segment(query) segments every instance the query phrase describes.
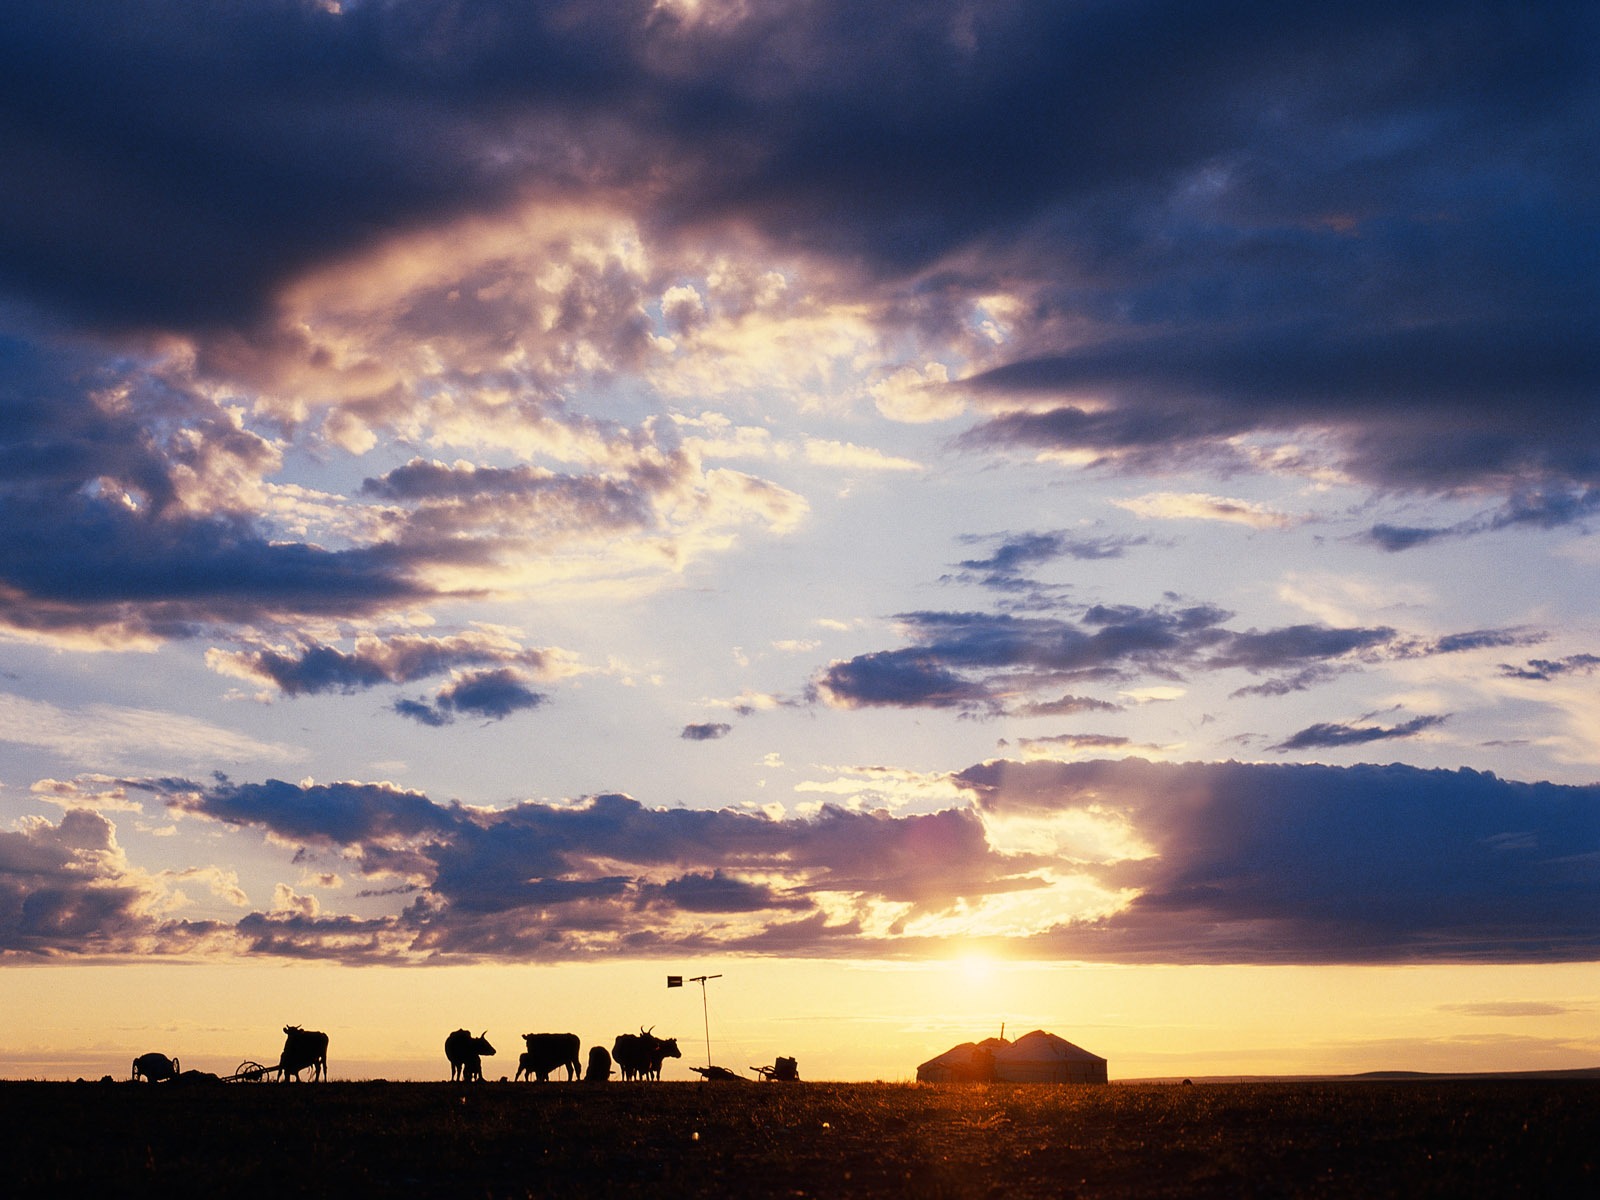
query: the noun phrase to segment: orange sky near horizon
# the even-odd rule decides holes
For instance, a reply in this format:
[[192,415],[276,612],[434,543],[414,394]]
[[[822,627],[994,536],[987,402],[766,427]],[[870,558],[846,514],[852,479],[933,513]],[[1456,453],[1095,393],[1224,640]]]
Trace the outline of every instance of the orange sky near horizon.
[[782,1054],[797,1057],[803,1079],[909,1081],[918,1064],[959,1042],[1044,1028],[1108,1059],[1110,1078],[1357,1073],[1376,1070],[1457,1071],[1551,1070],[1600,1066],[1600,966],[1172,967],[1032,964],[973,959],[921,964],[731,960],[690,963],[664,961],[546,967],[466,966],[403,969],[277,964],[9,966],[4,974],[9,1011],[30,1017],[9,1023],[0,1051],[0,1079],[127,1078],[131,1058],[150,1049],[177,1056],[184,1067],[229,1075],[242,1060],[275,1063],[284,1023],[327,1030],[331,1079],[447,1079],[442,1039],[458,1025],[484,1031],[499,1052],[485,1076],[512,1076],[524,1032],[576,1031],[585,1047],[646,1024],[679,1040],[684,1058],[666,1063],[663,1079],[695,1079],[689,1067],[706,1064],[700,987],[665,988],[666,974],[723,974],[707,985],[712,1061],[743,1073]]

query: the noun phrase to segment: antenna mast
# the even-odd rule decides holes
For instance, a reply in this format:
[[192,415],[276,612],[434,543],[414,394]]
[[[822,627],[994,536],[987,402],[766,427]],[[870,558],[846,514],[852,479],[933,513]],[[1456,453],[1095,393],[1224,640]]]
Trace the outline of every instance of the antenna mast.
[[[702,987],[702,1002],[707,1062],[708,1070],[712,1066],[709,1035],[708,1001],[706,995],[706,984],[708,980],[722,978],[722,974],[714,974],[694,977],[689,977],[689,982],[699,982]],[[682,977],[674,976],[668,976],[668,987],[681,986]]]

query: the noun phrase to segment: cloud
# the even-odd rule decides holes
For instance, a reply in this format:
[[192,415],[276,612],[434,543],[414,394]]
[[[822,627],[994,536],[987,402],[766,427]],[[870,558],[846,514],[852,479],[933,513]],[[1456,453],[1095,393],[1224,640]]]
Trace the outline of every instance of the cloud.
[[71,809],[55,825],[41,818],[23,818],[15,831],[0,831],[0,957],[50,958],[73,954],[181,953],[198,950],[221,931],[215,925],[163,919],[166,891],[156,879],[132,869],[107,817],[85,809]]
[[1448,535],[1448,531],[1443,529],[1401,526],[1379,523],[1370,528],[1367,537],[1385,550],[1393,552],[1410,549],[1431,542]]
[[219,760],[267,762],[297,761],[304,755],[297,747],[265,742],[205,720],[180,714],[105,704],[65,707],[9,694],[0,694],[0,741],[39,748],[69,760],[101,769],[162,769],[199,767]]
[[1600,656],[1585,654],[1570,655],[1558,660],[1538,659],[1529,660],[1526,666],[1519,668],[1503,663],[1499,669],[1501,674],[1510,678],[1546,682],[1565,674],[1588,674],[1600,667]]
[[359,635],[348,652],[332,645],[303,643],[292,647],[265,646],[245,651],[209,650],[206,663],[221,673],[265,684],[289,697],[334,691],[349,693],[388,683],[406,683],[458,668],[498,664],[550,679],[576,670],[571,658],[559,651],[528,649],[504,631],[486,627],[443,637],[399,633]]
[[1294,518],[1256,502],[1226,498],[1208,494],[1163,492],[1149,494],[1141,497],[1113,500],[1114,504],[1142,517],[1162,520],[1197,519],[1242,524],[1255,529],[1287,528],[1296,522]]
[[[952,412],[948,371],[962,359],[979,367],[962,388],[998,410],[970,444],[1067,448],[1127,465],[1239,454],[1229,440],[1254,432],[1324,430],[1358,476],[1389,486],[1502,490],[1511,479],[1593,480],[1596,449],[1567,417],[1594,404],[1593,291],[1582,265],[1595,244],[1583,138],[1596,115],[1592,12],[1579,2],[1546,5],[1535,23],[1498,4],[1470,17],[1443,1],[1345,11],[1252,2],[1206,19],[1173,0],[1089,10],[1033,0],[976,15],[959,1],[885,13],[865,32],[837,1],[687,20],[655,5],[602,3],[561,13],[488,2],[466,17],[440,0],[400,5],[278,7],[224,15],[189,2],[154,15],[118,4],[90,28],[40,4],[19,22],[0,63],[35,99],[6,126],[0,149],[29,172],[0,208],[0,287],[86,329],[172,329],[202,335],[267,327],[298,281],[371,253],[386,237],[490,223],[529,198],[553,210],[622,212],[657,246],[740,234],[773,258],[825,264],[866,312],[899,311],[940,346],[882,364],[875,401],[894,416],[929,420]],[[548,319],[524,327],[560,335],[596,313],[613,336],[587,341],[609,363],[648,352],[652,309],[666,338],[699,337],[716,304],[698,277],[656,279],[636,303],[615,259],[559,283]],[[460,331],[512,303],[493,277],[438,289],[435,315],[454,305]],[[357,360],[379,398],[383,359]],[[168,79],[158,103],[144,84]]]
[[1114,703],[1087,697],[1066,694],[1052,700],[1032,701],[1016,705],[1008,710],[1010,715],[1026,717],[1041,716],[1063,716],[1086,712],[1122,712],[1122,706]]
[[1312,749],[1335,748],[1368,744],[1374,742],[1410,738],[1444,723],[1447,717],[1440,715],[1423,715],[1390,727],[1325,722],[1310,725],[1270,748],[1286,752]]
[[1521,527],[1552,529],[1579,523],[1600,512],[1600,487],[1588,486],[1578,488],[1554,479],[1540,486],[1516,485],[1501,507],[1448,526],[1438,527],[1396,526],[1384,523],[1375,524],[1366,532],[1366,538],[1388,552],[1398,552],[1441,540]]
[[1003,537],[990,556],[982,559],[968,559],[958,563],[964,573],[953,578],[962,581],[974,581],[1001,592],[1013,592],[1040,587],[1037,583],[1022,573],[1023,568],[1064,558],[1079,561],[1091,561],[1123,557],[1129,548],[1147,544],[1147,538],[1121,535],[1083,536],[1059,532],[1033,532]]
[[[314,398],[282,413],[245,371],[202,373],[194,348],[168,341],[112,361],[98,362],[82,348],[62,349],[38,333],[0,341],[0,464],[0,635],[67,646],[149,649],[171,639],[256,635],[260,629],[334,620],[361,623],[451,598],[485,598],[540,586],[641,587],[728,545],[739,528],[792,529],[807,509],[798,493],[741,472],[705,468],[666,421],[631,429],[571,413],[553,399],[507,404],[501,379],[491,400],[465,381],[461,401],[436,409],[425,377],[391,383],[380,407],[367,398],[332,402],[330,422],[359,412],[366,432],[428,429],[431,437],[458,437],[578,464],[571,470],[413,458],[344,496],[271,481],[298,446],[282,431],[304,425]],[[248,430],[242,405],[217,396],[254,392],[253,414],[274,436]],[[291,665],[258,658],[264,670],[291,677]],[[303,665],[338,672],[326,653]]]
[[[262,832],[305,853],[337,854],[369,878],[393,877],[422,886],[404,911],[380,922],[327,913],[251,914],[237,928],[260,952],[365,960],[405,945],[409,954],[569,957],[602,951],[653,953],[675,946],[739,949],[773,936],[782,914],[836,907],[936,913],[960,902],[1027,887],[1036,858],[992,849],[974,812],[957,809],[900,816],[826,806],[808,818],[780,820],[761,813],[731,810],[648,809],[626,796],[602,794],[567,806],[528,802],[500,811],[470,810],[385,784],[191,783],[179,780],[147,780],[141,785],[180,812]],[[713,913],[741,919],[708,928],[700,919]]]
[[518,669],[503,667],[455,673],[451,682],[439,690],[431,702],[412,699],[398,699],[393,706],[395,712],[434,728],[452,723],[457,716],[501,720],[516,712],[537,708],[547,700],[547,696],[531,689]]
[[684,725],[680,737],[686,740],[697,741],[715,740],[727,736],[732,730],[732,726],[726,723],[699,723]]
[[980,706],[990,700],[989,691],[980,684],[969,682],[941,665],[935,655],[917,651],[882,651],[831,664],[815,681],[820,694],[834,707],[853,708],[878,706],[947,708]]
[[924,465],[906,458],[887,454],[877,449],[822,439],[808,439],[805,445],[805,453],[808,461],[824,466],[846,470],[857,470],[900,472],[915,472],[927,470]]
[[84,496],[50,499],[0,496],[0,589],[0,626],[18,636],[65,641],[98,639],[115,646],[146,647],[165,639],[200,636],[216,625],[322,615],[359,616],[438,597],[441,593],[416,579],[413,557],[390,545],[331,551],[305,544],[278,544],[244,517],[195,517],[139,512],[122,502]]
[[1039,941],[1060,955],[1112,961],[1245,962],[1585,961],[1593,956],[1600,930],[1593,918],[1600,830],[1593,819],[1595,788],[1505,781],[1489,774],[1405,767],[1168,763],[1127,759],[1116,763],[988,762],[957,775],[992,821],[1061,819],[1089,810],[1121,814],[1147,845],[1149,854],[1092,868],[1096,877],[1139,892],[1127,908],[1101,920],[1067,923]]
[[649,808],[621,794],[476,810],[387,784],[139,780],[126,783],[186,816],[263,834],[305,866],[332,857],[370,883],[359,894],[404,905],[384,915],[351,916],[286,886],[274,893],[275,912],[252,911],[228,926],[175,923],[159,914],[164,889],[126,864],[106,815],[76,809],[55,826],[35,818],[0,838],[0,926],[12,951],[90,954],[141,944],[153,953],[189,953],[204,941],[239,939],[258,953],[349,961],[543,960],[684,952],[890,957],[939,951],[945,939],[982,927],[1018,955],[1114,962],[1212,962],[1589,961],[1600,939],[1595,787],[1507,781],[1485,773],[1390,767],[1153,762],[1127,757],[1119,761],[989,760],[937,781],[879,768],[852,768],[853,787],[915,788],[934,811],[897,813],[826,805],[800,818],[734,809]]
[[[1067,733],[1047,736],[1018,738],[1017,743],[1022,752],[1030,758],[1053,758],[1080,753],[1102,754],[1136,749],[1132,739],[1120,735]],[[1147,751],[1156,747],[1136,747]]]
[[[1097,680],[1126,680],[1141,674],[1176,680],[1183,671],[1241,669],[1254,673],[1283,672],[1285,690],[1308,686],[1341,667],[1465,648],[1451,639],[1418,640],[1389,627],[1345,628],[1302,624],[1270,630],[1228,630],[1229,613],[1210,604],[1175,608],[1099,604],[1081,610],[1077,617],[927,611],[901,614],[895,619],[914,644],[900,649],[872,652],[829,664],[812,682],[820,698],[834,707],[955,707],[972,711],[1005,709],[1018,715],[1049,715],[1048,705],[1071,702],[1020,698],[1032,692],[1059,689],[1062,685]],[[1495,630],[1466,636],[1491,644]]]
[[1548,1017],[1565,1015],[1574,1011],[1571,1007],[1561,1004],[1527,1001],[1485,1001],[1439,1005],[1440,1011],[1470,1016],[1521,1018],[1526,1017]]

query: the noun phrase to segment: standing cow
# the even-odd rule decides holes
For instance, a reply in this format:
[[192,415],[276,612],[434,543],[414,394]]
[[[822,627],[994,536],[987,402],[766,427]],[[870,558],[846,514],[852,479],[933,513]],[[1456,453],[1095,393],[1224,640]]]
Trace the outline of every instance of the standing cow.
[[445,1052],[451,1066],[451,1079],[465,1082],[482,1081],[481,1057],[495,1055],[497,1050],[487,1041],[486,1032],[475,1037],[467,1029],[458,1029],[447,1036],[444,1046]]
[[675,1038],[661,1039],[653,1035],[653,1028],[646,1030],[642,1028],[638,1035],[629,1034],[617,1035],[611,1052],[624,1080],[636,1079],[659,1080],[663,1059],[670,1057],[680,1058],[681,1054]]
[[281,1079],[299,1081],[299,1072],[308,1068],[313,1070],[312,1081],[325,1080],[327,1072],[327,1055],[328,1037],[325,1032],[304,1029],[299,1026],[284,1026],[286,1039],[277,1068]]
[[141,1078],[151,1082],[175,1079],[180,1074],[179,1061],[175,1058],[169,1058],[157,1052],[150,1052],[133,1059],[131,1077],[135,1082]]
[[579,1038],[573,1033],[531,1033],[523,1035],[527,1050],[520,1056],[517,1078],[537,1079],[541,1082],[546,1082],[553,1070],[565,1067],[568,1081],[576,1079],[581,1072]]

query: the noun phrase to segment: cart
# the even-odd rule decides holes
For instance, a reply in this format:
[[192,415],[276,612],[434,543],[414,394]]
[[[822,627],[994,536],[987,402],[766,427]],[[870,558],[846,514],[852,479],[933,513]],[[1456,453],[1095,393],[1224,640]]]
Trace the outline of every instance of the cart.
[[270,1076],[281,1077],[281,1068],[275,1065],[268,1066],[249,1060],[240,1063],[233,1074],[223,1078],[222,1082],[259,1082]]

